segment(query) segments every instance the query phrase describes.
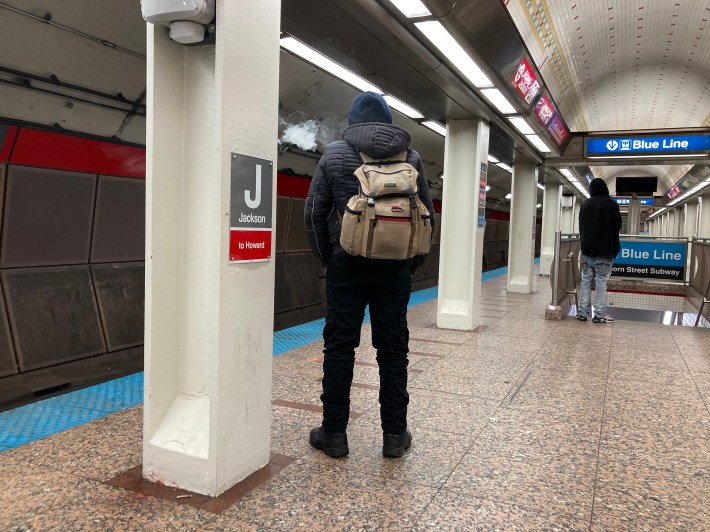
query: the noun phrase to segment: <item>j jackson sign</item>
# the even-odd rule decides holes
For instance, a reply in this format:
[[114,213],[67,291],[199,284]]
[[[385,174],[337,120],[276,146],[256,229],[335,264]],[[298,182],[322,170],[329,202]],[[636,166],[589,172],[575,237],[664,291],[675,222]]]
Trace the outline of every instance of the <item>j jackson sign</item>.
[[710,135],[688,135],[682,136],[675,135],[669,136],[632,137],[624,138],[620,137],[586,138],[586,155],[628,155],[657,153],[658,154],[685,154],[706,153],[710,148]]
[[638,277],[654,279],[666,279],[680,281],[684,280],[686,260],[686,244],[677,242],[651,241],[621,241],[621,249],[614,261],[612,275],[623,277]]
[[267,261],[271,259],[272,225],[272,209],[273,167],[270,161],[233,153],[231,157],[231,183],[230,238],[229,261],[235,263]]

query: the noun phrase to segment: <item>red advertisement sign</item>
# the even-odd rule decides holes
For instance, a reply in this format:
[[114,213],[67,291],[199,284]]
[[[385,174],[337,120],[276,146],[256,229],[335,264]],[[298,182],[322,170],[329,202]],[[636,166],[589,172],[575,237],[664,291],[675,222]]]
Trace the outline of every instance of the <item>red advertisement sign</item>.
[[540,84],[526,59],[524,58],[519,65],[513,77],[512,82],[514,86],[521,95],[527,104],[531,102],[539,92],[541,88]]
[[264,261],[271,259],[271,248],[272,230],[252,230],[230,229],[230,243],[229,258],[230,262],[236,262]]
[[554,107],[547,96],[547,94],[543,94],[535,106],[534,113],[543,125],[547,126],[550,121],[555,113]]
[[560,118],[559,115],[555,114],[548,124],[547,130],[553,140],[559,145],[563,143],[569,133],[566,127],[563,122]]

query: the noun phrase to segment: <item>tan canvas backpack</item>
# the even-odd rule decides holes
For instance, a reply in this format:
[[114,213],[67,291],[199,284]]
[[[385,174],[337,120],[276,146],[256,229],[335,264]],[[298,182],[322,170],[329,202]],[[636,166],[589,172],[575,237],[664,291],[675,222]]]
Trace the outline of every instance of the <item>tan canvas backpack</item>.
[[342,216],[340,243],[344,250],[351,255],[377,259],[405,259],[428,253],[431,245],[431,214],[419,198],[417,184],[418,171],[406,161],[408,151],[387,160],[374,159],[360,152],[363,163],[354,173],[360,185],[358,194],[350,198]]

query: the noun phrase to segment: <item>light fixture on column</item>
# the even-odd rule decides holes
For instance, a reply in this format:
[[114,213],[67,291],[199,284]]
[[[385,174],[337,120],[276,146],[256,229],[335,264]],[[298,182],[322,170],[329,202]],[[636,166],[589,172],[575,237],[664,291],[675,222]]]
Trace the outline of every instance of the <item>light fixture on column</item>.
[[440,123],[432,121],[423,121],[422,124],[426,127],[439,134],[442,136],[446,136],[446,131],[445,127],[440,124]]

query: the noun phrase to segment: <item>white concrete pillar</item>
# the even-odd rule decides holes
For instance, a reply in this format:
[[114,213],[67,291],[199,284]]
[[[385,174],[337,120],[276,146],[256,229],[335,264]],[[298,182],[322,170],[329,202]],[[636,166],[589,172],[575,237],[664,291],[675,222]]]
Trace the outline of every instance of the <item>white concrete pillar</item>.
[[507,288],[508,292],[523,293],[531,293],[533,289],[533,272],[535,244],[537,187],[538,168],[533,165],[516,164],[513,168],[511,192],[512,192],[510,213]]
[[582,200],[575,195],[575,201],[573,211],[573,233],[579,233],[579,214]]
[[560,207],[560,201],[562,193],[562,187],[559,183],[545,182],[543,205],[543,214],[541,234],[540,275],[550,275],[555,249],[555,232],[559,229]]
[[[147,87],[148,91],[145,341],[145,397],[143,475],[147,479],[214,497],[268,463],[270,454],[271,366],[273,335],[274,260],[230,265],[230,204],[232,152],[275,162],[278,117],[280,0],[243,0],[239,2],[217,1],[217,45],[186,47],[170,40],[167,27],[148,25]],[[262,169],[261,189],[273,191],[262,199],[275,227],[275,170],[268,167]]]
[[560,221],[559,223],[561,233],[574,233],[574,216],[575,196],[562,196],[561,201]]
[[486,205],[479,205],[482,183],[481,176],[488,163],[489,125],[482,120],[452,120],[447,123],[444,169],[445,176],[442,201],[442,222],[437,317],[437,325],[442,328],[473,330],[480,324],[480,302],[483,242],[485,221],[480,219]]
[[683,207],[684,211],[684,221],[683,236],[691,238],[696,235],[697,225],[696,227],[698,208],[698,204],[693,201],[692,203],[690,202],[685,203]]
[[627,218],[627,233],[633,235],[639,235],[640,217],[640,207],[639,200],[634,194],[629,203]]
[[668,222],[667,236],[672,236],[670,237],[676,236],[676,216],[677,216],[675,207],[668,210],[669,213]]
[[706,193],[700,197],[699,210],[700,212],[698,230],[698,237],[710,238],[710,193]]
[[669,231],[670,223],[670,211],[667,211],[661,215],[662,221],[662,225],[661,236],[668,236],[670,235]]

